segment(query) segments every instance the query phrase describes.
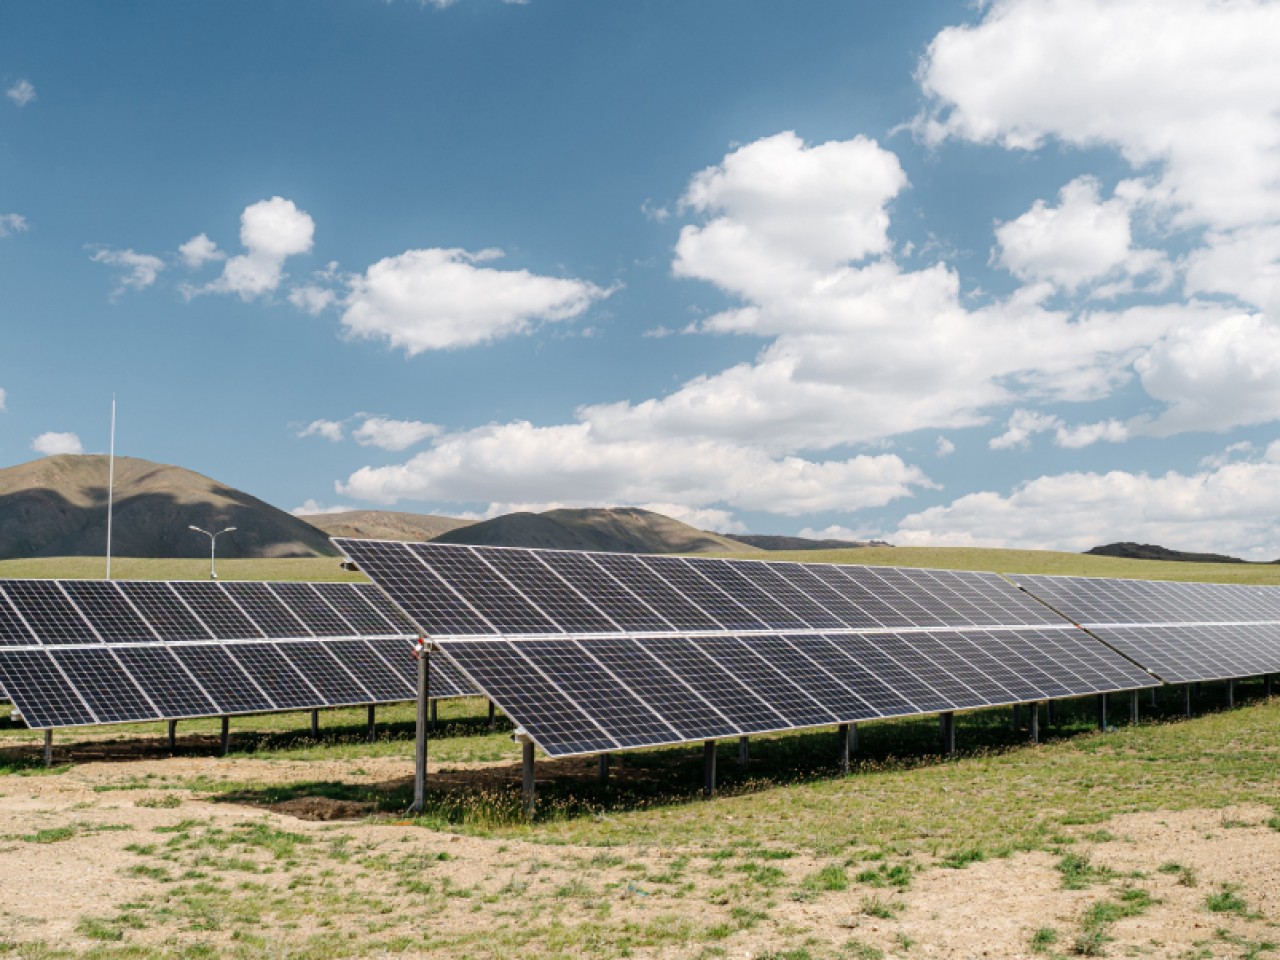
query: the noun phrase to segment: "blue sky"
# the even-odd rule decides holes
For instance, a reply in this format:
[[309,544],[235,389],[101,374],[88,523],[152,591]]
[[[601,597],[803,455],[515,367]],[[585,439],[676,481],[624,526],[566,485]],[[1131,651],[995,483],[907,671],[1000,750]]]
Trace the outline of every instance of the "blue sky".
[[1123,538],[1266,559],[1280,558],[1280,183],[1275,174],[1280,145],[1280,4],[1258,0],[994,0],[990,2],[669,2],[345,0],[300,3],[5,3],[0,17],[0,466],[63,450],[104,451],[111,393],[120,400],[119,452],[194,468],[292,510],[378,507],[479,516],[562,505],[640,504],[721,530],[885,538],[898,542],[1078,549]]

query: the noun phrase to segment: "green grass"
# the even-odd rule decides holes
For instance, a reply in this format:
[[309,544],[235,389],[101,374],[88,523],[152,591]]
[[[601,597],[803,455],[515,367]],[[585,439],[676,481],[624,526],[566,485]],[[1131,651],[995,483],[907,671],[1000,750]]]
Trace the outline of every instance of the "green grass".
[[794,561],[989,571],[1001,573],[1047,574],[1254,584],[1280,584],[1280,564],[1228,563],[1197,563],[1166,561],[1134,560],[1063,552],[959,547],[871,547],[841,550],[793,551],[722,555],[750,559],[789,560]]
[[[366,582],[364,574],[342,570],[338,557],[261,559],[218,559],[217,564],[218,578],[229,580],[293,580]],[[49,557],[0,560],[0,578],[98,579],[105,575],[105,560],[100,557]],[[209,560],[192,558],[161,559],[117,557],[112,562],[112,578],[130,580],[203,580],[209,577]]]

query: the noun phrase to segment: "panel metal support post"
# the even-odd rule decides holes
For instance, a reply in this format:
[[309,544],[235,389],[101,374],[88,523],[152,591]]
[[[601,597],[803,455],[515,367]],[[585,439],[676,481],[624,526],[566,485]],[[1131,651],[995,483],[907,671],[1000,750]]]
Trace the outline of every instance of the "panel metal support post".
[[490,731],[494,730],[496,726],[496,706],[493,701],[489,701],[488,706],[488,726]]
[[220,733],[221,747],[221,754],[226,757],[229,753],[230,740],[229,723],[229,716],[221,716],[221,729]]
[[1130,725],[1137,725],[1139,718],[1139,691],[1134,690],[1130,692],[1129,704],[1130,720]]
[[715,795],[716,775],[716,763],[717,743],[713,740],[706,740],[704,744],[704,778],[703,793],[704,799],[709,799]]
[[422,813],[425,808],[428,751],[427,736],[428,701],[429,679],[429,658],[424,641],[420,640],[417,647],[418,667],[418,683],[415,734],[415,767],[414,798],[408,813]]
[[1193,689],[1192,684],[1184,684],[1184,715],[1188,718],[1192,716],[1192,707]]
[[433,731],[436,727],[438,718],[438,700],[430,700],[430,726]]
[[1264,696],[1269,699],[1272,695],[1272,675],[1267,673],[1264,677]]
[[1046,722],[1048,726],[1055,727],[1057,723],[1057,713],[1056,702],[1052,699],[1046,702]]
[[171,719],[168,722],[168,748],[171,755],[176,751],[176,738],[177,720]]
[[1040,711],[1038,702],[1034,702],[1029,705],[1029,739],[1031,743],[1038,744],[1040,736],[1039,727],[1040,729],[1039,717]]
[[748,764],[750,759],[749,742],[749,738],[745,736],[740,736],[738,742],[738,762],[743,765]]
[[1150,687],[1150,705],[1153,707],[1157,706],[1157,687]]
[[1097,720],[1098,729],[1104,731],[1107,729],[1107,694],[1101,693],[1096,697]]
[[851,738],[851,725],[846,723],[838,725],[838,758],[841,775],[848,775],[850,768]]
[[367,709],[367,741],[373,744],[376,740],[376,705],[370,704]]
[[601,785],[607,785],[609,779],[610,757],[609,753],[602,753],[598,755],[598,779]]
[[1021,715],[1021,703],[1015,703],[1012,707],[1012,729],[1016,732],[1020,730],[1022,726]]
[[1227,706],[1229,709],[1235,707],[1235,687],[1236,681],[1233,679],[1228,679],[1226,686],[1226,694]]
[[522,768],[523,810],[525,819],[531,821],[534,816],[536,799],[534,769],[534,745],[532,741],[525,740],[522,745]]
[[46,729],[44,733],[44,766],[47,768],[52,766],[53,748],[53,729]]
[[946,757],[954,757],[956,752],[955,745],[955,716],[953,712],[945,712],[940,715],[940,728],[943,752]]
[[310,717],[312,738],[318,740],[320,736],[319,710],[313,709]]

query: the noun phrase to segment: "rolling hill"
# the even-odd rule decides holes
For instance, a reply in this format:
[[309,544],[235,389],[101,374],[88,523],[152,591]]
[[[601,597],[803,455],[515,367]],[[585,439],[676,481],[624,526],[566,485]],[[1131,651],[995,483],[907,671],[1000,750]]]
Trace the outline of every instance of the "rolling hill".
[[300,518],[328,535],[355,538],[412,541],[430,541],[441,535],[477,523],[475,521],[429,514],[421,514],[380,510],[363,510],[323,514],[304,515]]
[[868,541],[851,541],[835,539],[815,539],[796,536],[778,535],[741,535],[727,534],[727,538],[739,543],[769,551],[833,550],[878,547],[886,547],[891,545],[883,541],[878,540]]
[[[218,556],[229,558],[268,558],[336,556],[324,533],[309,524],[250,495],[183,468],[127,457],[116,457],[113,552],[115,556],[172,558],[208,556],[208,538],[188,530],[189,523],[211,530],[234,525],[236,532],[218,539]],[[0,558],[103,556],[106,540],[108,462],[103,455],[60,455],[0,470]]]
[[1242,563],[1247,562],[1241,559],[1225,555],[1179,551],[1152,544],[1140,544],[1133,542],[1118,542],[1092,548],[1085,552],[1092,555],[1115,557],[1129,559],[1154,560],[1205,563]]
[[435,542],[495,546],[513,546],[637,553],[665,553],[760,552],[756,548],[714,533],[703,531],[666,516],[637,508],[603,508],[599,509],[560,509],[537,513],[513,513],[453,530],[435,538]]

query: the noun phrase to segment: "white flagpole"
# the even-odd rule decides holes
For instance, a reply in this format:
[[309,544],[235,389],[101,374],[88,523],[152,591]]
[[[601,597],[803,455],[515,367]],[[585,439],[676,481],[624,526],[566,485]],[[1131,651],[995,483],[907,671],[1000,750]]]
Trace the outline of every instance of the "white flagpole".
[[112,534],[113,512],[114,477],[115,438],[116,426],[116,398],[113,393],[111,411],[110,448],[109,457],[108,507],[106,537],[106,579],[111,580]]

